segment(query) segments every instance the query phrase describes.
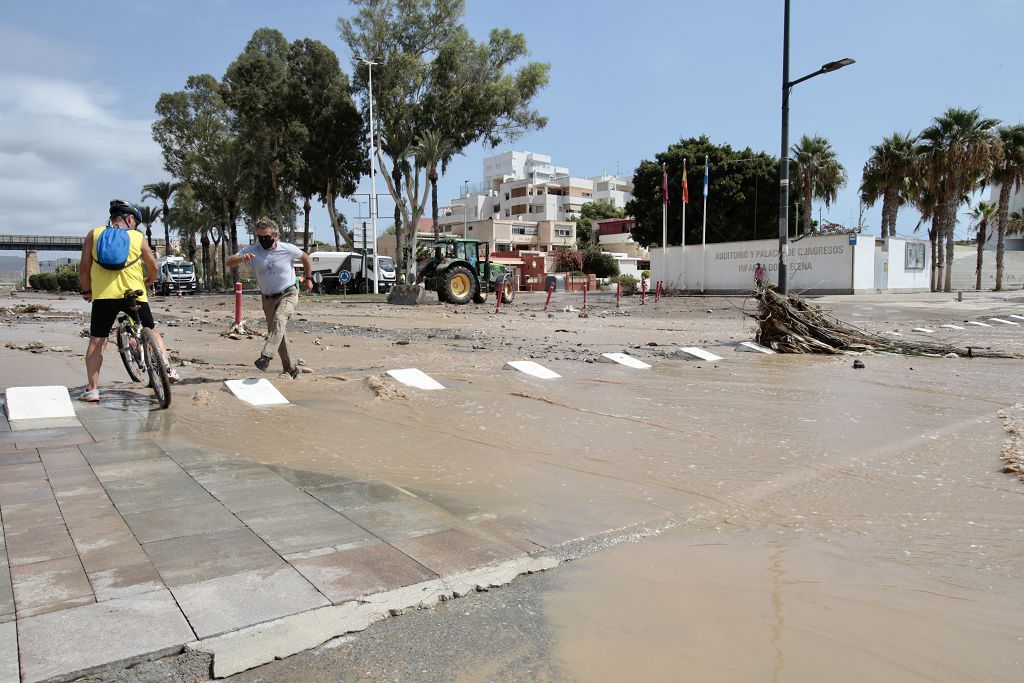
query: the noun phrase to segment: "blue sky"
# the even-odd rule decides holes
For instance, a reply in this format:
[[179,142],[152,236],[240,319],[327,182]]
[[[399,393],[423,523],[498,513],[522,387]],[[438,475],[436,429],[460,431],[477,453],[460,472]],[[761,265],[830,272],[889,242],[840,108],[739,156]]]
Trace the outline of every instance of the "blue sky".
[[[109,198],[137,199],[142,183],[165,179],[158,149],[148,134],[158,94],[182,88],[187,75],[206,72],[220,77],[255,29],[270,25],[289,38],[316,37],[336,51],[346,70],[350,59],[336,29],[337,18],[352,11],[347,1],[297,0],[291,4],[261,0],[185,0],[175,3],[142,0],[39,1],[7,4],[0,23],[0,233],[79,234],[103,219]],[[465,21],[474,37],[484,40],[490,27],[507,27],[525,34],[532,58],[551,63],[551,83],[535,102],[550,124],[492,152],[475,145],[451,165],[439,188],[442,201],[457,196],[464,180],[480,182],[483,156],[515,149],[545,152],[575,175],[628,172],[681,137],[707,134],[715,141],[779,154],[782,0],[589,2],[584,0],[496,2],[468,0]],[[808,132],[830,138],[851,179],[825,218],[845,224],[857,221],[859,176],[872,144],[895,131],[919,131],[948,106],[981,107],[984,114],[1016,124],[1024,115],[1019,35],[1024,16],[1022,0],[861,0],[857,2],[792,1],[791,77],[796,78],[842,56],[857,59],[857,64],[796,86],[791,101],[791,141]],[[319,207],[312,216],[322,240],[331,235],[325,212]],[[917,218],[905,209],[897,230],[910,234]],[[865,214],[871,230],[877,233],[878,205]],[[342,200],[338,205],[355,222],[358,206]]]

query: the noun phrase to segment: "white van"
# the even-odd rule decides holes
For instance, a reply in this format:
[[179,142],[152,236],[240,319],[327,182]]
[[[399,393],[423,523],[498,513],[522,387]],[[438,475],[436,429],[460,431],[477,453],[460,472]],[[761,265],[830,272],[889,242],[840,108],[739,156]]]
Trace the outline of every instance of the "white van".
[[[318,251],[310,255],[312,273],[320,273],[323,277],[320,285],[325,293],[346,292],[368,293],[373,291],[374,283],[374,266],[375,260],[372,254],[367,256],[365,274],[363,268],[363,255],[355,252],[330,252]],[[397,283],[397,274],[393,259],[388,256],[377,256],[376,263],[379,269],[378,282],[378,293],[386,293]],[[347,271],[349,275],[347,282],[342,283],[341,271]]]

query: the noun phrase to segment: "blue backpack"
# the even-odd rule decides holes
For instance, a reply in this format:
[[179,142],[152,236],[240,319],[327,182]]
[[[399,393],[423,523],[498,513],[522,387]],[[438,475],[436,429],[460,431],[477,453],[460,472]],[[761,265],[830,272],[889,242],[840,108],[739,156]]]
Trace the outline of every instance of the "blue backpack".
[[100,234],[96,241],[96,260],[99,265],[109,270],[121,270],[136,263],[141,257],[128,261],[131,245],[131,240],[127,230],[108,226]]

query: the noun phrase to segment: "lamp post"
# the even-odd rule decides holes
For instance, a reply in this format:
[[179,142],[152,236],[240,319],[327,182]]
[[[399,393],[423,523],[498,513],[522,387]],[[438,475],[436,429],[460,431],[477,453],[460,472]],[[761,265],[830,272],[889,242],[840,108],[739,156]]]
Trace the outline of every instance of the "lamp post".
[[464,227],[463,238],[468,237],[468,187],[469,179],[464,180],[464,195],[463,199]]
[[787,294],[788,290],[787,272],[788,266],[788,214],[789,192],[789,146],[788,142],[789,130],[789,97],[792,87],[816,76],[834,71],[854,63],[853,59],[845,58],[825,64],[817,71],[792,81],[789,80],[790,1],[790,0],[784,0],[784,34],[783,57],[781,147],[779,175],[780,195],[779,220],[779,258],[778,289],[781,294]]
[[[371,225],[374,243],[374,294],[378,293],[378,277],[379,269],[377,263],[377,250],[376,246],[377,236],[377,213],[375,205],[377,197],[375,185],[374,144],[375,137],[374,133],[373,110],[372,77],[372,66],[378,64],[365,58],[362,62],[368,66],[368,90],[369,124],[370,145],[369,149],[371,178],[371,195],[369,199],[369,208]],[[396,237],[396,254],[399,248]]]

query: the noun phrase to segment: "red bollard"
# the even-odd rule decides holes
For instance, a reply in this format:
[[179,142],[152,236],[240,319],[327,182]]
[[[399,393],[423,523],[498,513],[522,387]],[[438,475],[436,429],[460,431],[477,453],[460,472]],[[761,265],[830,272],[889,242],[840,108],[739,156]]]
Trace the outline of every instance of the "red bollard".
[[616,303],[616,307],[619,308],[621,300],[621,282],[617,282]]
[[662,291],[662,281],[658,281],[656,284],[655,297],[655,303],[657,303],[660,299]]
[[234,286],[235,294],[235,325],[239,325],[242,320],[242,282],[236,282]]
[[501,301],[503,296],[504,286],[500,286],[496,292],[496,301],[495,312],[494,310],[495,315],[499,314],[500,310]]
[[546,312],[548,308],[552,295],[554,291],[555,287],[554,283],[552,283],[548,291],[544,308],[544,312]]
[[642,282],[642,295],[640,305],[646,305],[647,282],[645,278]]
[[589,283],[584,283],[583,294],[583,311],[587,311],[588,284]]

